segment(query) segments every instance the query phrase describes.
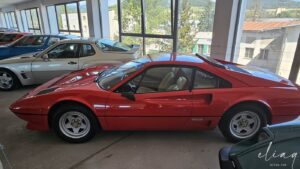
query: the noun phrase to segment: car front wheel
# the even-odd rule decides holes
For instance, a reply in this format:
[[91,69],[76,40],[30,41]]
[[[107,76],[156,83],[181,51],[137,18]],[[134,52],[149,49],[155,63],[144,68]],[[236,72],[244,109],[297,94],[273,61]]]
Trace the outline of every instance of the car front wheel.
[[97,123],[96,120],[92,114],[90,110],[83,106],[75,105],[63,105],[57,112],[53,120],[54,126],[53,125],[54,130],[59,137],[68,142],[73,143],[81,143],[85,142],[89,140],[95,136]]
[[3,69],[0,69],[0,90],[7,91],[12,90],[18,87],[19,86],[19,82],[17,77],[11,72],[7,70]]
[[222,118],[220,122],[219,127],[224,136],[230,141],[233,142],[237,142],[250,138],[254,136],[260,131],[262,127],[266,126],[267,122],[264,110],[258,106],[250,105],[241,105],[243,106],[239,106],[235,107],[225,114]]

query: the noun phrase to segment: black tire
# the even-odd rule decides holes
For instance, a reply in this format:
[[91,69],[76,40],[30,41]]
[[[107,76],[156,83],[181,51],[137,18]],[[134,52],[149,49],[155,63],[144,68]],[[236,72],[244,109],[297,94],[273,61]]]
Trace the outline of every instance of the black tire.
[[0,69],[0,75],[1,77],[4,73],[10,76],[11,78],[12,76],[12,84],[11,86],[7,88],[3,88],[0,83],[0,90],[5,91],[9,91],[19,88],[21,85],[19,80],[17,76],[12,72],[6,69]]
[[[62,139],[70,143],[83,143],[88,141],[94,137],[99,126],[96,118],[91,110],[87,108],[84,106],[77,104],[63,104],[65,105],[61,105],[56,111],[52,119],[52,127],[55,133]],[[61,126],[60,125],[60,119],[63,121],[61,118],[68,112],[78,112],[84,115],[89,122],[89,128],[88,132],[80,137],[76,138],[68,136],[63,130]]]
[[[219,128],[225,138],[229,141],[234,143],[247,139],[251,138],[257,135],[261,129],[267,125],[267,121],[266,114],[265,110],[259,106],[254,104],[242,104],[244,105],[239,105],[237,106],[232,108],[224,114],[219,123]],[[253,133],[246,137],[246,136],[242,138],[235,135],[231,128],[230,124],[234,117],[237,117],[239,113],[246,112],[244,111],[252,112],[256,114],[258,118],[256,119],[261,122],[257,126],[255,130],[253,130]]]

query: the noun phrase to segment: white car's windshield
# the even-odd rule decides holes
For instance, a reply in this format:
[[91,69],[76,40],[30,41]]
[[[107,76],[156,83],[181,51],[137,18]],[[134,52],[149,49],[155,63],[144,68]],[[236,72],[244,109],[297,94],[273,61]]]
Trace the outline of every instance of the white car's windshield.
[[115,86],[118,83],[130,75],[138,70],[143,67],[144,63],[145,62],[132,61],[117,67],[113,67],[104,71],[100,73],[98,78],[97,81],[100,87],[105,90],[108,90]]
[[127,45],[120,42],[113,41],[108,39],[102,39],[98,41],[97,42],[97,46],[101,48],[102,50],[107,51],[127,51],[131,50],[131,47]]

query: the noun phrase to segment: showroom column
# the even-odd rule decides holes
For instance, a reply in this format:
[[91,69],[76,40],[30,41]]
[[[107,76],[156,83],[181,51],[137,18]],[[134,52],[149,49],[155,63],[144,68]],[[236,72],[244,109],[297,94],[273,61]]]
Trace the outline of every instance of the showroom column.
[[49,21],[48,19],[46,6],[42,4],[41,3],[39,7],[40,9],[40,25],[42,30],[44,34],[51,34],[49,26]]
[[240,22],[242,17],[244,17],[243,13],[243,9],[246,5],[248,0],[229,0],[223,1],[221,0],[216,2],[215,14],[214,19],[213,34],[211,50],[211,56],[218,59],[230,61],[233,61],[235,50],[235,44],[239,42],[239,37],[240,37],[238,32],[241,26]]
[[98,0],[86,0],[87,7],[87,11],[89,27],[89,31],[90,37],[100,38],[101,36],[101,28],[100,19],[101,21],[100,14],[100,5]]

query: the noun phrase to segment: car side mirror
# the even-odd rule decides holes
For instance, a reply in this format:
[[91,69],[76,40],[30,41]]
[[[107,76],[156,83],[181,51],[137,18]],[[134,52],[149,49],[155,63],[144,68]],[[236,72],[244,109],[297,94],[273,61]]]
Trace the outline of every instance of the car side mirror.
[[135,101],[135,98],[134,93],[130,92],[123,92],[122,91],[121,96],[133,101]]
[[44,61],[46,62],[49,61],[49,59],[48,54],[46,54],[42,55],[43,62]]

